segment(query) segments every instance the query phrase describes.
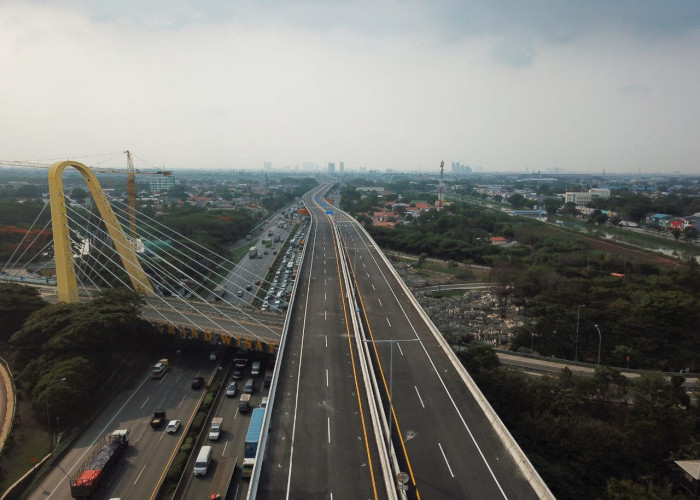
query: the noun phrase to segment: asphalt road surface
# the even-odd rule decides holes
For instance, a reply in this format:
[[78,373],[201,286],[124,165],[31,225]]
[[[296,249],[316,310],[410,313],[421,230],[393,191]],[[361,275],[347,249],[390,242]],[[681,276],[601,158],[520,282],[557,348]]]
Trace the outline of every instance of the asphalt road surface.
[[[305,258],[298,279],[296,299],[278,384],[270,427],[268,446],[263,463],[257,495],[257,499],[371,499],[386,498],[386,491],[382,485],[374,436],[371,426],[363,384],[360,379],[355,341],[349,332],[341,287],[336,248],[328,219],[321,210],[314,208]],[[307,195],[307,206],[312,206]]]
[[393,427],[395,448],[405,461],[410,477],[409,497],[437,499],[533,499],[538,497],[523,476],[451,362],[380,256],[375,244],[359,229],[356,222],[337,213],[337,218],[348,254],[348,260],[354,267],[363,313],[375,344],[378,376],[388,406],[390,387],[394,411]]

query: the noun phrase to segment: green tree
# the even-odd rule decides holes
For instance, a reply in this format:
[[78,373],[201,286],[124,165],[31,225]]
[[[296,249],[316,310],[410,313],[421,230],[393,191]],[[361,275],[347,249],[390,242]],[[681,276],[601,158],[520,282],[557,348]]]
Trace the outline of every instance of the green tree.
[[70,196],[73,200],[79,203],[84,203],[87,196],[87,191],[81,187],[77,187],[72,189]]
[[35,311],[40,309],[48,304],[40,296],[37,288],[16,284],[0,283],[0,341],[5,342],[9,340],[12,334],[21,328],[26,319]]

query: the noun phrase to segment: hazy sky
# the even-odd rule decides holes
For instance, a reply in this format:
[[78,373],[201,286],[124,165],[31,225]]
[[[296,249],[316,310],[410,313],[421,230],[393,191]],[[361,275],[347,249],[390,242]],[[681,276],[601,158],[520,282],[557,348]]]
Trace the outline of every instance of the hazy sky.
[[[264,160],[276,167],[344,161],[347,168],[438,169],[441,160],[479,166],[489,171],[561,168],[576,171],[700,173],[700,3],[696,0],[403,0],[215,0],[84,0],[0,1],[0,159],[46,161],[130,150],[154,165],[175,168],[262,168]],[[82,158],[88,165],[103,160],[103,156]],[[124,166],[124,158],[114,154],[113,166]]]

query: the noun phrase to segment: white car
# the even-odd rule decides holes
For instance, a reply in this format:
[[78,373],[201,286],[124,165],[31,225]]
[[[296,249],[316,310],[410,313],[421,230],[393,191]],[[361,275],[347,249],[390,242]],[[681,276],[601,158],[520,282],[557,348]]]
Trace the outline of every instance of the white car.
[[176,433],[179,429],[181,426],[181,421],[177,420],[171,420],[166,428],[166,432],[169,433]]

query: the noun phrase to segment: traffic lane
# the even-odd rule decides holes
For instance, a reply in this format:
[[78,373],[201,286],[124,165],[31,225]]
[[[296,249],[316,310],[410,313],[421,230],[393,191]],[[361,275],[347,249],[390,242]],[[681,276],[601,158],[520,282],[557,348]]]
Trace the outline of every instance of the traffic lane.
[[[487,477],[492,477],[496,489],[490,493],[495,498],[502,498],[501,488],[511,491],[515,498],[536,498],[532,489],[522,476],[511,457],[497,436],[475,400],[416,309],[407,300],[392,275],[384,269],[384,275],[375,280],[365,278],[362,273],[357,273],[360,289],[373,287],[373,296],[381,306],[367,300],[368,317],[371,324],[381,325],[383,334],[396,339],[421,338],[424,342],[398,344],[404,351],[415,352],[412,366],[423,367],[422,385],[435,399],[435,406],[442,409],[452,408],[457,419],[452,429],[446,428],[435,434],[442,441],[456,442],[449,435],[455,432],[466,433],[467,440],[466,445],[475,445],[478,456],[485,455],[482,461],[487,470]],[[390,357],[380,352],[381,361],[385,371],[390,362]],[[411,397],[417,386],[405,390],[407,396]],[[403,309],[398,306],[397,297],[404,302]],[[476,440],[476,445],[469,435],[470,430]],[[464,464],[474,470],[475,464]],[[482,490],[482,495],[489,495],[487,491]],[[435,375],[430,385],[431,373]],[[394,391],[395,396],[403,393]],[[400,418],[404,419],[404,414],[400,413]],[[427,478],[434,477],[432,472]],[[444,454],[444,447],[439,451]]]
[[[294,454],[315,459],[312,470],[295,468],[292,477],[292,490],[314,496],[318,494],[325,498],[330,494],[340,498],[374,498],[365,438],[359,412],[352,364],[344,317],[337,280],[328,279],[325,287],[317,287],[315,300],[319,311],[307,327],[307,335],[312,334],[305,346],[305,361],[302,368],[304,391],[300,396],[299,417],[306,424],[298,433]],[[325,460],[318,456],[326,454]],[[351,478],[362,478],[353,482]]]
[[[183,429],[173,435],[164,431],[168,420],[179,419],[185,427],[193,414],[202,395],[202,391],[191,389],[191,381],[194,376],[201,375],[208,379],[212,376],[216,363],[202,357],[201,353],[197,357],[198,362],[205,365],[190,365],[185,368],[174,362],[162,379],[151,380],[144,385],[145,393],[140,395],[141,399],[135,398],[135,402],[140,404],[135,409],[137,414],[134,418],[133,412],[126,412],[122,419],[122,426],[132,430],[130,443],[123,460],[124,468],[120,477],[116,477],[113,487],[104,490],[114,496],[130,498],[150,497],[159,479],[163,475],[171,456],[175,453]],[[160,409],[166,411],[166,421],[163,426],[157,429],[151,428],[150,423],[154,411]]]
[[[279,366],[280,371],[273,410],[270,421],[267,445],[260,475],[257,497],[263,499],[276,499],[286,496],[291,456],[292,437],[295,431],[294,413],[297,406],[296,396],[298,392],[299,368],[302,356],[308,298],[311,282],[311,271],[315,245],[313,245],[303,262],[298,276],[299,286],[293,309],[292,319],[288,330],[283,363]],[[312,245],[319,233],[317,221],[312,217],[310,236]]]
[[[223,492],[234,473],[233,467],[237,462],[239,469],[244,455],[244,445],[252,411],[247,413],[238,413],[238,404],[240,397],[240,392],[234,397],[221,396],[218,409],[211,414],[223,418],[221,435],[218,440],[212,441],[208,439],[209,426],[204,429],[203,433],[206,437],[197,447],[194,456],[202,446],[208,445],[212,447],[212,465],[205,476],[195,476],[191,468],[185,469],[185,474],[189,475],[182,498],[207,498],[210,494]],[[256,390],[251,396],[251,408],[256,408],[260,406],[262,398],[268,394],[268,390],[262,387],[262,378],[251,377],[247,372],[240,385],[242,386],[248,378],[255,378],[256,384]],[[247,482],[240,485],[237,480],[235,486],[243,486],[242,492],[247,492]],[[225,391],[230,379],[223,385],[221,390]]]
[[[140,435],[145,436],[146,441],[155,443],[155,449],[160,450],[159,454],[169,457],[170,445],[175,446],[167,441],[155,441],[159,434],[146,434],[150,429],[151,408],[144,407],[143,403],[149,399],[149,395],[154,388],[150,375],[151,365],[144,367],[143,376],[112,399],[105,409],[82,435],[76,439],[70,450],[66,452],[58,463],[37,488],[27,497],[33,499],[45,499],[47,495],[57,499],[70,499],[69,480],[77,474],[80,467],[92,454],[94,445],[115,429],[134,427],[136,431],[124,456],[120,458],[116,468],[111,471],[107,477],[109,482],[116,488],[128,474],[143,467],[148,458],[142,452],[142,446],[135,440]],[[165,381],[169,375],[180,370],[194,373],[193,369],[200,360],[201,353],[186,353],[179,358],[175,355],[169,356],[173,361],[177,360],[177,366],[170,368],[168,374],[161,380]],[[165,386],[178,385],[177,377],[171,377]],[[193,409],[184,404],[181,409],[185,414]],[[148,490],[147,480],[138,485]],[[181,390],[186,391],[188,386]]]

